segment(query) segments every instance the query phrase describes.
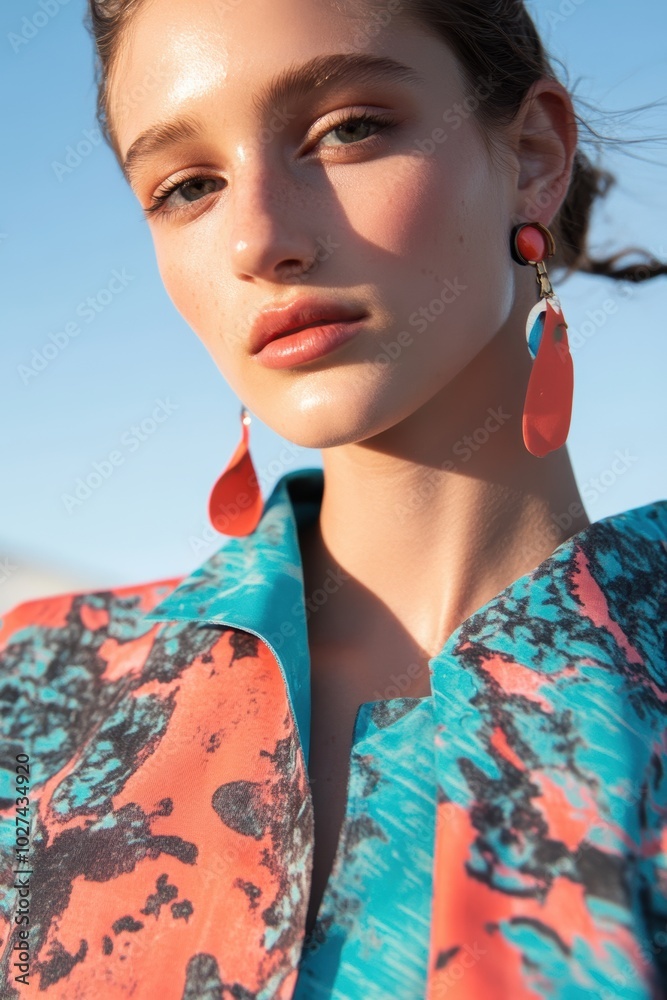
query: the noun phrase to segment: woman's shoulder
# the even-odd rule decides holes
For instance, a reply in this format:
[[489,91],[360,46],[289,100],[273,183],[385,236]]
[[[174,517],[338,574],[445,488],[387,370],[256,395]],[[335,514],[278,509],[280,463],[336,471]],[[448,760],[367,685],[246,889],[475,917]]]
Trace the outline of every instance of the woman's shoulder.
[[[143,755],[164,733],[179,697],[179,687],[190,685],[231,661],[241,646],[232,630],[199,627],[199,622],[151,619],[148,614],[176,589],[181,576],[103,590],[73,592],[18,603],[0,619],[0,750],[10,759],[9,746],[38,759],[33,786],[42,784],[88,747],[91,774],[98,775],[100,759],[112,746],[122,759]],[[246,643],[240,652],[249,656],[256,652]]]
[[577,544],[572,547],[573,576],[569,578],[570,588],[576,595],[579,612],[611,627],[610,620],[623,629],[626,634],[651,640],[651,660],[664,660],[664,637],[667,627],[667,501],[660,499],[655,501],[623,510],[594,522],[576,538]]
[[71,643],[77,634],[83,642],[87,634],[100,638],[104,635],[129,639],[138,631],[153,626],[154,622],[144,623],[143,618],[180,583],[182,576],[109,588],[65,593],[21,601],[0,615],[0,656],[10,645],[27,644],[47,634],[53,638],[59,635]]
[[593,521],[585,531],[598,545],[606,534],[617,539],[623,535],[640,543],[644,542],[658,544],[657,552],[667,551],[667,499],[659,499],[634,507],[630,507],[615,514],[609,514],[597,521]]
[[[586,676],[592,662],[618,674],[619,683],[646,684],[647,692],[655,682],[667,693],[667,500],[658,500],[601,518],[571,536],[536,568],[510,585],[465,624],[456,652],[471,655],[481,650],[485,658],[491,648],[536,672],[558,678],[568,686],[574,664],[580,663]],[[569,663],[568,671],[562,672],[563,662]]]
[[667,499],[658,499],[648,503],[623,510],[618,513],[610,515],[593,524],[602,524],[606,523],[623,532],[656,541],[667,540]]
[[633,579],[647,583],[652,579],[656,587],[660,578],[667,579],[667,500],[659,499],[646,504],[626,509],[593,522],[570,541],[577,543],[575,548],[583,550],[590,564],[597,564],[600,583],[622,577],[628,584]]

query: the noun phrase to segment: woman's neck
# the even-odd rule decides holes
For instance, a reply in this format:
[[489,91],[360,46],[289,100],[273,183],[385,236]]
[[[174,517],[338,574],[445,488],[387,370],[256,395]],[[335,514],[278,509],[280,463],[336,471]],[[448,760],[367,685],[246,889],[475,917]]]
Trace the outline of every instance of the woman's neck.
[[301,533],[306,599],[328,580],[337,580],[324,604],[311,606],[309,640],[318,649],[356,650],[364,663],[382,646],[388,651],[412,646],[433,657],[462,621],[520,576],[532,570],[563,542],[590,523],[583,507],[565,447],[539,460],[526,451],[520,426],[526,373],[519,350],[512,359],[500,340],[489,345],[462,376],[400,425],[364,442],[323,451],[325,487],[319,521]]

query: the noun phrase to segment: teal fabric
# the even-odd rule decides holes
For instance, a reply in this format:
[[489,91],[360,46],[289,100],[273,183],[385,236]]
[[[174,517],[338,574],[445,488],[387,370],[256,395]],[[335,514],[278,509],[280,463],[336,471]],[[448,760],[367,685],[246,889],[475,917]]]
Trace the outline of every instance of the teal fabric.
[[294,1000],[384,1000],[388,997],[415,1000],[425,997],[431,910],[436,791],[434,756],[434,721],[432,697],[416,699],[404,698],[362,704],[357,713],[350,764],[347,808],[334,863],[311,937],[304,944]]

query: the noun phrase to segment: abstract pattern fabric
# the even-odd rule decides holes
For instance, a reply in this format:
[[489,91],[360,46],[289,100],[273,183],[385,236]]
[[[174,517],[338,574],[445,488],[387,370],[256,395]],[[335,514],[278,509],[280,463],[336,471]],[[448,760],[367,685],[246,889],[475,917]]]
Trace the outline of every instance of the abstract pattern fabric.
[[[318,516],[324,483],[321,469],[290,472],[276,484],[253,535],[229,540],[188,577],[23,602],[0,620],[1,797],[0,995],[6,1000],[35,996],[72,1000],[96,997],[173,1000],[305,1000],[310,973],[320,975],[315,998],[333,974],[343,983],[347,961],[380,988],[384,971],[368,944],[384,933],[380,954],[401,954],[387,936],[400,922],[383,882],[383,850],[404,860],[407,892],[411,878],[413,827],[428,776],[410,771],[413,754],[425,755],[431,733],[431,901],[425,939],[406,915],[403,942],[423,958],[425,1000],[667,999],[667,501],[659,501],[600,520],[567,540],[536,568],[515,581],[461,624],[430,663],[432,693],[379,735],[373,727],[392,703],[367,703],[357,715],[354,738],[371,741],[351,772],[350,799],[359,810],[354,851],[341,851],[353,826],[346,824],[319,916],[342,946],[339,970],[327,943],[318,955],[303,951],[315,831],[309,786],[310,684],[306,605],[297,529]],[[417,748],[405,729],[402,752],[393,740],[426,709],[432,714]],[[352,782],[372,775],[378,759],[389,784],[368,796]],[[356,876],[368,877],[372,898],[353,920]],[[351,977],[347,1000],[367,996]]]

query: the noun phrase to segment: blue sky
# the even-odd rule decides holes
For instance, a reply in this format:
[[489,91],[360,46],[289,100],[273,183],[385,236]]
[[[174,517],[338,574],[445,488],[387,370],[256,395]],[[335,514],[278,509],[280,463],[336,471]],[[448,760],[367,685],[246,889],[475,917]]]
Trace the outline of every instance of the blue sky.
[[[0,349],[0,441],[2,449],[0,556],[8,555],[84,576],[94,586],[121,585],[189,572],[224,542],[224,536],[209,536],[206,506],[209,490],[239,440],[238,402],[203,347],[172,306],[160,281],[147,226],[106,145],[89,143],[89,153],[66,164],[67,149],[81,144],[95,127],[92,46],[82,24],[83,0],[15,0],[0,11],[0,96],[6,151],[1,163],[3,196],[0,223],[3,286]],[[568,447],[591,520],[667,496],[665,363],[667,284],[662,278],[643,286],[629,286],[581,276],[558,287],[570,328],[577,390]],[[531,4],[548,46],[579,96],[613,112],[664,100],[667,90],[667,5],[661,0],[537,0]],[[636,148],[650,163],[613,151],[605,162],[619,174],[618,186],[594,221],[593,242],[597,249],[638,245],[667,258],[667,144]],[[285,443],[255,418],[251,429],[252,453],[267,495],[276,479],[290,469],[321,464],[319,452],[292,446],[287,463],[276,461]],[[630,118],[605,120],[582,109],[602,130],[635,138],[647,133],[667,136],[667,107],[659,105]],[[123,459],[81,505],[70,509],[62,497],[115,450]],[[142,440],[131,430],[157,410],[162,420]],[[52,357],[35,373],[46,344]]]

